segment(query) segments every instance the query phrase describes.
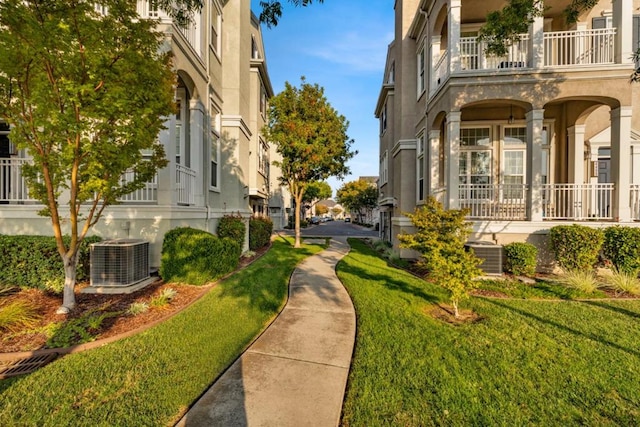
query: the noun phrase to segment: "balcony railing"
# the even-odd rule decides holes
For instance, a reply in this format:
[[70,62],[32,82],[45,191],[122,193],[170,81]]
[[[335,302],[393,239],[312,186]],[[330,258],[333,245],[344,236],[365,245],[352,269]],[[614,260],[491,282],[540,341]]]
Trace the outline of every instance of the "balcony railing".
[[612,220],[612,205],[614,184],[608,183],[601,184],[548,184],[544,185],[542,190],[543,210],[543,215],[544,219],[553,220]]
[[486,45],[483,41],[478,41],[478,37],[462,37],[460,40],[460,69],[464,70],[506,69],[528,67],[528,52],[529,34],[519,34],[520,40],[514,43],[508,47],[508,53],[504,56],[489,56],[485,54]]
[[177,201],[178,205],[191,205],[195,204],[195,199],[194,190],[196,186],[196,172],[189,168],[178,164],[176,167],[176,181]]
[[636,221],[640,221],[640,184],[630,184],[630,192],[631,192],[630,196],[631,218]]
[[459,203],[461,208],[469,209],[468,219],[522,220],[526,220],[526,204],[527,186],[523,184],[459,184]]
[[[144,187],[126,195],[120,198],[119,201],[125,203],[157,203],[157,175],[150,182],[146,182]],[[135,174],[132,172],[127,172],[122,177],[122,185],[131,182],[135,178]]]
[[34,202],[37,200],[30,198],[26,182],[22,173],[22,166],[31,160],[26,159],[10,158],[11,159],[4,158],[0,160],[0,202],[5,203],[15,203]]
[[614,45],[616,30],[615,28],[606,28],[602,29],[580,30],[573,31],[544,32],[544,60],[545,66],[564,66],[577,65],[610,64],[614,62]]
[[[196,12],[193,17],[193,22],[191,22],[185,27],[176,27],[178,31],[182,34],[189,44],[200,57],[202,53],[200,39],[198,32],[198,25],[201,21],[201,16],[200,12]],[[161,10],[150,0],[137,0],[137,11],[139,16],[143,18],[160,19],[164,23],[171,23],[171,18],[166,13]]]

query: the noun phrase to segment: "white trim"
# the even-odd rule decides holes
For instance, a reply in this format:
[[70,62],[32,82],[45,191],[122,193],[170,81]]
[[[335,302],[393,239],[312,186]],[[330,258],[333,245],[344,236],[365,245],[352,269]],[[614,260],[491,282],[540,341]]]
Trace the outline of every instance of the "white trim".
[[417,142],[416,140],[399,140],[393,147],[391,151],[391,153],[392,157],[396,157],[398,155],[400,151],[405,150],[416,150],[416,146]]
[[251,138],[252,133],[249,127],[241,115],[221,115],[221,124],[222,128],[229,128],[235,127],[240,129],[244,134],[247,138]]

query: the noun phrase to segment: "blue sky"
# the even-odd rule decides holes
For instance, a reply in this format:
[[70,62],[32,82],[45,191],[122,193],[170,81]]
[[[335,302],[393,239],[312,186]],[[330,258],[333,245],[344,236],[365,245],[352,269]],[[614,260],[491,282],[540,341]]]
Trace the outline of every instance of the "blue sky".
[[[314,3],[307,7],[295,7],[283,0],[283,15],[278,25],[270,29],[263,25],[263,34],[269,75],[276,94],[283,90],[285,80],[298,87],[301,76],[305,76],[308,83],[318,84],[325,89],[325,95],[332,106],[349,121],[348,135],[355,141],[353,147],[359,152],[348,164],[352,173],[344,181],[352,181],[361,176],[377,176],[379,172],[378,137],[379,125],[373,114],[381,86],[388,45],[393,39],[394,0],[327,0],[322,4]],[[253,11],[258,15],[260,10],[258,0],[252,0]],[[329,182],[335,191],[342,183],[332,178]]]

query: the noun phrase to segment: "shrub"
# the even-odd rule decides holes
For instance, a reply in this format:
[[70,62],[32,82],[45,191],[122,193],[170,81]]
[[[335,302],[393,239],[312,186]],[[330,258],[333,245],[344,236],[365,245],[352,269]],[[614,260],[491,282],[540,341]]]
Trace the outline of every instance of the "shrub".
[[573,270],[564,273],[561,279],[562,283],[571,288],[576,289],[586,294],[591,294],[601,287],[595,275],[591,269],[585,270]]
[[575,224],[551,227],[549,236],[552,250],[555,254],[556,260],[561,267],[567,270],[591,270],[597,262],[599,253],[603,244],[604,236],[602,230],[580,225]]
[[14,331],[24,327],[29,327],[35,324],[40,317],[36,305],[30,301],[24,300],[17,300],[0,305],[0,330]]
[[255,217],[250,219],[249,224],[249,250],[256,250],[269,244],[273,230],[273,223],[271,219],[267,217]]
[[172,288],[164,288],[159,294],[152,298],[150,302],[150,306],[160,308],[167,306],[171,301],[177,294],[176,290]]
[[606,228],[604,232],[603,254],[614,266],[619,271],[637,275],[640,268],[640,228],[615,226]]
[[417,231],[413,234],[402,234],[398,236],[402,247],[413,249],[421,253],[417,266],[424,269],[430,277],[439,285],[450,291],[455,317],[459,317],[458,304],[460,300],[468,298],[471,290],[478,286],[473,279],[482,273],[478,266],[481,262],[472,251],[466,251],[464,246],[471,231],[470,225],[465,218],[469,211],[464,210],[445,210],[441,204],[433,197],[429,197],[424,206],[415,210],[414,214],[407,214]]
[[244,221],[240,215],[224,215],[219,221],[216,234],[220,238],[230,238],[239,244],[240,248],[244,247],[246,229]]
[[145,302],[132,302],[127,310],[127,313],[133,316],[136,316],[143,313],[147,312],[149,309],[149,304]]
[[608,275],[604,279],[609,287],[617,293],[622,293],[636,296],[640,294],[640,281],[635,273],[618,270],[614,270]]
[[528,276],[530,277],[535,275],[538,249],[532,244],[524,242],[513,242],[504,246],[505,262],[505,270],[509,273],[516,275]]
[[[0,235],[0,259],[2,259],[2,269],[0,269],[0,282],[21,287],[34,288],[60,293],[64,285],[64,273],[63,264],[56,246],[55,237],[49,236],[30,236],[20,235],[14,236]],[[90,244],[100,241],[101,237],[91,236],[84,239],[80,247],[78,255],[77,280],[83,280],[89,277],[90,261]],[[70,237],[66,236],[64,240],[68,243]]]
[[164,238],[161,256],[160,274],[166,282],[180,282],[198,285],[202,285],[214,280],[232,271],[237,267],[241,253],[241,247],[238,242],[229,238],[220,238],[205,231],[189,228],[177,228],[168,232]]

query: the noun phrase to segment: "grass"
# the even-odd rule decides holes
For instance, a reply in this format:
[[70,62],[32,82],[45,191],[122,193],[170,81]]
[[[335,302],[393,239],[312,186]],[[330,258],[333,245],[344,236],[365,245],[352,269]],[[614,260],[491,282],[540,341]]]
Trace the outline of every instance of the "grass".
[[585,292],[575,288],[569,287],[565,284],[548,280],[538,281],[534,284],[528,284],[513,280],[479,280],[479,289],[499,292],[513,298],[528,299],[557,299],[570,300],[594,298],[606,298],[606,293],[601,290],[596,290],[591,293]]
[[177,419],[246,347],[278,313],[286,299],[289,276],[297,264],[306,257],[321,250],[320,246],[307,246],[294,251],[289,240],[277,239],[268,253],[252,264],[219,284],[188,309],[157,326],[140,334],[90,351],[69,355],[27,376],[0,381],[0,425],[53,425],[96,426],[129,425],[162,426],[174,423]]
[[575,301],[472,298],[461,307],[471,309],[483,317],[480,322],[455,326],[433,318],[426,313],[437,304],[447,302],[447,293],[401,270],[392,268],[361,242],[351,240],[352,250],[337,267],[338,274],[353,299],[357,314],[357,340],[343,411],[342,424],[346,426],[398,426],[537,425],[541,426],[572,425],[636,425],[640,415],[640,386],[637,381],[640,376],[640,301]]

